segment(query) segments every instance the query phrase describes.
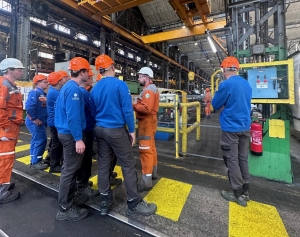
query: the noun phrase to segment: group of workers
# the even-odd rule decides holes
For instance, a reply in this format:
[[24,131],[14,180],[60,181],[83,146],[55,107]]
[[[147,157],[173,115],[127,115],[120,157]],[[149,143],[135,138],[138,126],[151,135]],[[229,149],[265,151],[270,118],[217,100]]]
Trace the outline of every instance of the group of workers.
[[[115,77],[115,69],[114,62],[108,55],[101,55],[96,58],[95,66],[102,78],[92,87],[94,75],[87,60],[80,57],[73,58],[69,63],[70,81],[69,76],[65,71],[52,72],[47,76],[38,73],[33,79],[35,88],[29,92],[26,104],[26,115],[25,123],[32,136],[30,147],[30,168],[37,170],[47,169],[49,165],[43,160],[43,156],[47,142],[46,127],[50,127],[51,136],[50,157],[50,173],[61,173],[58,198],[59,208],[56,219],[75,221],[83,219],[87,216],[87,209],[77,207],[83,204],[90,198],[100,196],[97,202],[101,210],[101,215],[107,215],[114,200],[110,186],[122,183],[113,170],[117,160],[122,169],[127,193],[128,215],[135,214],[149,215],[155,213],[157,206],[152,203],[148,203],[141,198],[140,192],[149,191],[152,187],[152,180],[157,179],[157,157],[154,138],[157,125],[157,116],[159,101],[159,94],[156,86],[152,83],[153,71],[146,66],[138,72],[139,82],[144,88],[138,99],[136,104],[132,104],[131,94],[125,82]],[[19,60],[11,58],[6,60],[20,63],[15,65],[9,65],[5,68],[1,67],[5,63],[4,59],[0,64],[0,68],[4,74],[1,89],[6,90],[13,86],[18,99],[18,120],[14,117],[16,108],[12,108],[11,115],[7,113],[9,109],[9,104],[6,98],[15,94],[9,91],[2,97],[7,104],[1,106],[1,112],[6,113],[5,123],[22,124],[22,96],[14,82],[22,77],[24,67]],[[20,193],[13,189],[10,179],[14,156],[14,149],[17,141],[19,126],[14,136],[10,137],[6,131],[6,125],[1,123],[5,133],[0,140],[6,142],[2,147],[12,144],[8,154],[6,179],[0,180],[0,203],[14,201],[20,197]],[[134,111],[136,111],[139,125],[139,148],[141,156],[142,170],[142,180],[138,183],[132,147],[135,143],[134,122]],[[97,142],[98,152],[98,191],[91,189],[91,183],[90,179],[92,162],[92,154],[94,138]],[[16,75],[12,80],[6,73]],[[52,85],[46,94],[47,85]],[[1,149],[0,155],[4,154]]]
[[[157,206],[142,199],[140,192],[152,190],[152,180],[157,179],[157,155],[154,138],[157,125],[157,115],[159,103],[159,94],[156,86],[152,83],[153,71],[147,67],[142,67],[138,73],[139,82],[144,88],[135,104],[132,103],[132,98],[126,83],[115,77],[116,72],[114,62],[108,55],[99,55],[95,62],[96,69],[103,78],[91,89],[93,75],[88,61],[80,57],[73,58],[68,65],[71,79],[67,81],[68,76],[67,72],[53,72],[47,77],[39,74],[34,77],[33,81],[36,87],[30,92],[26,103],[27,115],[25,122],[32,135],[30,152],[31,156],[31,168],[39,170],[44,169],[49,166],[42,161],[47,139],[46,134],[46,125],[50,127],[51,132],[50,171],[55,172],[61,172],[58,198],[59,210],[55,219],[60,220],[79,221],[88,215],[87,209],[78,207],[87,201],[87,197],[100,196],[97,203],[100,207],[101,215],[107,215],[114,201],[111,186],[110,177],[117,177],[112,170],[117,160],[122,169],[127,195],[127,215],[136,214],[149,215],[155,213]],[[249,199],[249,185],[250,177],[248,169],[248,155],[251,101],[252,92],[248,82],[238,75],[239,63],[236,58],[230,56],[225,59],[221,65],[225,80],[219,87],[213,98],[208,96],[206,104],[213,106],[215,110],[221,110],[220,121],[222,133],[221,144],[224,161],[227,167],[231,191],[222,191],[221,196],[227,200],[235,202],[242,206],[246,206]],[[19,198],[20,194],[10,182],[14,158],[14,150],[18,139],[19,127],[23,120],[22,96],[14,82],[22,78],[24,67],[19,60],[12,58],[7,58],[0,63],[0,69],[3,75],[0,79],[0,178],[0,203],[10,202]],[[90,187],[89,178],[91,174],[91,154],[94,138],[97,142],[98,154],[98,191],[94,190],[89,194],[79,192]],[[132,147],[135,143],[134,122],[134,115],[135,110],[138,121],[139,148],[142,167],[142,176],[139,185]],[[49,83],[51,86],[46,96],[45,90]]]

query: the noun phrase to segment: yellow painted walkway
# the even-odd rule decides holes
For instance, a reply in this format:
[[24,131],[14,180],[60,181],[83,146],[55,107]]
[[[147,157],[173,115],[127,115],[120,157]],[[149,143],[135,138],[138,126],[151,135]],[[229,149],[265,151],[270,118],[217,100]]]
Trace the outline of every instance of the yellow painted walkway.
[[[250,201],[246,208],[240,206],[234,203],[229,202],[229,212],[228,235],[230,237],[285,237],[289,236],[277,210],[275,207],[261,203]],[[155,185],[151,191],[145,196],[145,201],[157,203],[158,208],[156,214],[169,219],[175,222],[180,221],[180,216],[187,200],[192,189],[192,185],[190,184],[162,177]],[[29,154],[30,144],[26,144],[24,145],[20,145],[16,147],[16,153],[27,151]],[[30,165],[30,156],[29,155],[22,157],[16,159],[18,161],[26,165]],[[120,166],[116,166],[114,171],[118,173],[118,178],[124,180]],[[98,176],[96,175],[89,180],[93,181],[93,187],[91,188],[97,189],[98,180]],[[202,175],[203,171],[192,171]],[[218,177],[220,175],[212,174],[208,176]],[[49,168],[44,171],[49,173]],[[54,174],[52,175],[60,176],[60,174]],[[43,157],[45,157],[47,152],[45,152]],[[218,178],[223,178],[222,176]]]

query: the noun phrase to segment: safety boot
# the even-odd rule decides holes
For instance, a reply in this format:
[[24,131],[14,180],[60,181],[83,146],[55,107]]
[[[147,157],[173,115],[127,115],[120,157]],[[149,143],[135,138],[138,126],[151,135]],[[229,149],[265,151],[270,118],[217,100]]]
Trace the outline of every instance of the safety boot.
[[241,188],[233,191],[234,195],[232,195],[232,191],[224,191],[224,189],[221,193],[221,196],[225,199],[229,201],[231,201],[235,202],[239,205],[245,207],[247,206],[247,202],[244,198],[242,194],[243,192],[243,188]]
[[155,166],[153,167],[152,176],[152,180],[157,180],[157,166]]
[[249,192],[249,183],[244,183],[243,188],[244,191],[242,195],[243,195],[245,200],[248,201],[250,201]]
[[8,203],[18,199],[19,197],[20,199],[20,192],[13,190],[14,191],[9,191],[9,194],[6,196],[0,199],[0,204]]
[[67,209],[63,207],[60,207],[60,211],[58,212],[56,216],[56,220],[61,221],[78,221],[85,218],[88,214],[88,213],[87,209],[83,208],[80,208],[74,205],[71,206],[71,207]]
[[32,169],[39,170],[43,170],[48,168],[50,166],[47,164],[43,163],[43,161],[40,161],[34,164],[30,164],[30,168]]
[[150,191],[152,188],[152,174],[142,174],[141,181],[139,185],[138,183],[138,192]]
[[137,214],[144,215],[150,215],[154,214],[157,209],[157,208],[156,204],[152,203],[148,203],[144,200],[141,200],[136,206],[132,208],[128,208],[126,212],[127,215]]
[[114,201],[113,199],[113,195],[111,190],[107,191],[109,192],[104,193],[100,193],[100,203],[96,201],[95,203],[99,205],[100,205],[100,214],[103,215],[107,215],[109,212],[112,205]]

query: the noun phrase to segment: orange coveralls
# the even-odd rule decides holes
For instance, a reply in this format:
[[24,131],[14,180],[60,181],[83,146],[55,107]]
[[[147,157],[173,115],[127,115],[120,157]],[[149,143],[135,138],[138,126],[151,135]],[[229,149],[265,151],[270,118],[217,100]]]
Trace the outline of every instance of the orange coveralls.
[[212,97],[210,92],[206,92],[204,99],[204,101],[206,104],[205,108],[206,116],[209,116],[211,112],[211,107],[210,109],[211,105]]
[[159,93],[156,86],[153,84],[147,84],[144,88],[139,97],[136,104],[133,105],[134,111],[136,112],[136,116],[138,120],[138,127],[139,147],[142,169],[142,174],[152,174],[153,168],[157,166],[157,155],[154,136],[155,136],[157,125],[157,116],[159,105]]
[[[23,112],[22,95],[14,82],[2,76],[0,78],[0,185],[2,184],[9,183],[11,178],[12,170],[15,157],[15,147],[17,143],[20,128],[19,126],[23,121]],[[1,138],[5,137],[9,139],[9,141],[2,141]]]

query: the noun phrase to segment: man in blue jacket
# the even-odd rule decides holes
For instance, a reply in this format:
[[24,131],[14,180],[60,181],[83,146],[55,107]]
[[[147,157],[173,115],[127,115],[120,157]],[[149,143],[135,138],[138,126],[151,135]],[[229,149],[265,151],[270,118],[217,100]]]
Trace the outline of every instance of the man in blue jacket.
[[47,111],[46,94],[44,91],[48,86],[47,79],[46,75],[38,74],[33,78],[33,82],[36,86],[36,88],[29,92],[25,107],[26,107],[27,115],[25,121],[25,123],[32,136],[31,140],[30,149],[31,163],[30,168],[37,170],[42,170],[48,168],[48,164],[44,164],[42,161],[43,156],[47,142],[47,136],[46,132],[47,122]]
[[[61,173],[59,188],[59,198],[58,196],[59,211],[56,216],[56,220],[78,221],[84,218],[88,215],[87,209],[76,207],[73,202],[73,198],[76,190],[76,184],[77,172],[80,167],[85,149],[83,133],[86,126],[86,121],[84,111],[84,99],[81,91],[79,87],[81,83],[86,82],[88,78],[88,73],[91,69],[87,60],[80,57],[75,57],[70,61],[68,70],[70,70],[71,78],[62,88],[56,101],[55,114],[55,125],[57,129],[59,139],[63,145],[64,160]],[[86,200],[81,200],[82,202],[77,204],[83,204]]]
[[228,175],[230,184],[233,191],[222,191],[221,196],[227,200],[235,202],[242,206],[247,206],[247,201],[249,201],[249,186],[250,176],[248,166],[248,157],[251,117],[250,119],[251,104],[252,90],[248,82],[237,74],[239,67],[239,63],[236,57],[229,56],[222,62],[221,67],[226,80],[220,84],[219,88],[212,101],[213,108],[217,110],[222,109],[220,116],[220,121],[222,133],[221,143],[220,141],[224,161],[228,169]]
[[[101,201],[100,205],[101,211],[101,215],[107,215],[113,202],[113,197],[109,181],[111,165],[113,157],[113,153],[116,155],[118,162],[122,168],[124,178],[124,182],[127,190],[127,203],[128,207],[127,212],[128,215],[135,214],[149,215],[155,213],[157,208],[155,204],[145,202],[138,193],[137,186],[137,174],[135,166],[136,164],[133,155],[132,146],[135,142],[134,123],[134,118],[132,106],[132,100],[131,95],[126,83],[115,77],[115,69],[113,60],[108,55],[101,55],[96,58],[96,69],[102,74],[103,78],[96,84],[91,93],[91,112],[96,121],[96,126],[94,131],[98,147],[98,186],[101,197]],[[128,131],[126,127],[128,125]]]
[[60,141],[59,140],[57,130],[54,123],[55,111],[54,112],[55,104],[56,100],[63,85],[66,83],[67,79],[66,77],[62,77],[60,73],[56,72],[53,72],[49,74],[48,79],[48,84],[52,86],[48,90],[47,98],[48,124],[50,128],[51,137],[50,158],[50,168],[49,172],[52,173],[60,173],[61,171],[61,160],[63,153],[63,147]]
[[89,76],[87,82],[81,83],[80,87],[84,100],[84,111],[86,119],[86,127],[84,131],[85,140],[85,144],[86,148],[80,168],[78,172],[77,181],[77,187],[78,193],[87,195],[90,199],[95,196],[99,196],[98,190],[91,189],[89,185],[89,179],[91,175],[92,161],[92,154],[94,139],[94,133],[95,121],[91,114],[90,105],[90,92],[86,89],[92,87],[94,73],[91,71],[89,71]]

